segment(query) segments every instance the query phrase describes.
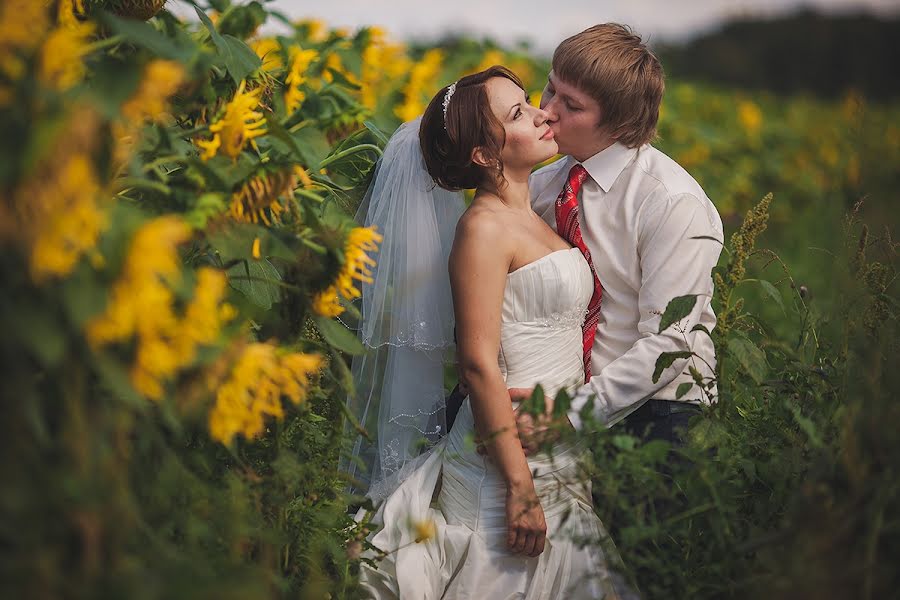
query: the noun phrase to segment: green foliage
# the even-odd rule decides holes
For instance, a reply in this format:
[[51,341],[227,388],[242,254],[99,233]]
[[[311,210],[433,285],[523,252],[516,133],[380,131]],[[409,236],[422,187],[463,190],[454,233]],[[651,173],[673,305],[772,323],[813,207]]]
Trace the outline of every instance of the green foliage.
[[[260,2],[209,1],[197,24],[184,24],[164,9],[148,22],[132,18],[160,9],[154,1],[99,0],[86,3],[97,32],[85,52],[86,78],[63,90],[38,80],[30,45],[23,50],[28,77],[0,79],[0,242],[5,294],[0,299],[3,418],[0,424],[0,592],[3,597],[136,597],[140,598],[357,597],[353,576],[367,526],[350,520],[338,459],[344,448],[344,397],[353,391],[348,359],[363,350],[355,336],[340,323],[311,311],[314,295],[330,285],[346,260],[345,233],[402,102],[419,109],[433,90],[411,88],[409,71],[431,48],[400,49],[375,67],[404,66],[398,76],[369,82],[363,54],[379,33],[373,28],[346,35],[286,20]],[[753,95],[679,82],[670,85],[660,125],[661,146],[698,178],[733,231],[714,276],[717,328],[707,334],[716,342],[718,403],[693,420],[687,448],[676,450],[599,427],[583,409],[594,466],[591,475],[597,510],[613,535],[629,574],[647,598],[800,597],[883,597],[897,589],[898,439],[897,292],[893,205],[900,148],[896,106],[870,106],[855,93],[836,103]],[[240,316],[167,382],[161,398],[151,402],[133,383],[134,341],[98,349],[85,338],[85,326],[107,306],[137,230],[158,215],[176,215],[192,226],[190,240],[181,246],[184,279],[172,287],[179,312],[195,298],[198,269],[209,266],[228,274],[227,298]],[[64,276],[39,281],[32,275],[29,250],[10,223],[29,229],[40,220],[23,218],[12,197],[34,199],[48,167],[70,156],[88,156],[109,206],[109,226]],[[211,379],[221,381],[244,343],[277,343],[281,352],[315,352],[328,362],[300,405],[284,404],[284,419],[269,419],[260,437],[224,445],[210,436]],[[442,42],[442,60],[428,74],[435,89],[467,71],[498,62],[512,66],[536,93],[549,66],[526,51],[460,39]],[[196,142],[209,139],[242,81],[260,92],[264,134],[235,154],[202,159]],[[148,66],[161,58],[174,61],[185,74],[162,114],[123,121],[123,105],[140,91]],[[284,98],[291,52],[298,47],[318,52],[297,87],[306,99],[292,112]],[[285,34],[267,40],[279,66],[259,59],[254,31],[272,18],[287,25]],[[242,192],[249,208],[263,184],[285,188],[276,200],[241,221],[234,200]],[[698,299],[675,298],[661,317],[661,332],[686,317]],[[648,378],[655,380],[685,352],[662,355]],[[867,224],[857,207],[842,215],[862,194],[869,194]],[[549,405],[540,390],[525,405],[537,414]],[[712,385],[698,374],[676,394]],[[553,404],[554,415],[564,414],[571,400],[563,394]],[[778,254],[757,244],[763,232]],[[378,102],[366,105],[365,92],[376,89]],[[311,181],[300,184],[295,166]]]
[[[771,252],[756,250],[770,197],[750,212],[723,255],[724,275],[718,279],[714,307],[725,326],[714,329],[718,361],[718,402],[692,419],[686,447],[675,450],[660,442],[644,443],[594,422],[583,412],[593,453],[592,481],[597,510],[618,546],[627,573],[646,598],[791,598],[848,597],[875,598],[892,594],[899,582],[893,564],[900,538],[890,524],[900,518],[900,489],[892,477],[900,452],[895,398],[900,381],[892,365],[898,346],[896,299],[896,246],[889,236],[871,241],[855,210],[845,224],[846,252],[836,247],[832,265],[832,315],[820,312]],[[762,276],[773,263],[791,282],[790,305],[786,305],[787,334],[780,336],[757,317],[737,289]],[[654,377],[679,356],[661,355]],[[876,314],[879,327],[868,327]]]

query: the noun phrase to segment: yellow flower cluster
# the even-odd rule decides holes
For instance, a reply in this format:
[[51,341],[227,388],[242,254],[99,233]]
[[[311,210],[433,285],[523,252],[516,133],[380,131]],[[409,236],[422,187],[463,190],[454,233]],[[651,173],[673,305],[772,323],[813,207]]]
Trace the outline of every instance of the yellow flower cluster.
[[258,110],[261,94],[264,89],[260,87],[250,91],[245,91],[246,82],[242,81],[231,101],[226,105],[224,115],[210,126],[210,131],[214,137],[209,140],[197,140],[196,144],[205,151],[200,157],[205,161],[215,156],[220,152],[234,160],[239,156],[248,141],[255,146],[254,138],[265,134],[265,119],[262,112]]
[[240,222],[257,223],[261,221],[269,226],[281,223],[281,213],[285,210],[280,201],[281,198],[291,198],[293,190],[300,184],[307,189],[313,184],[306,170],[297,164],[292,169],[252,177],[240,187],[238,191],[233,194],[230,207],[230,213],[233,219]]
[[114,159],[115,164],[123,164],[134,148],[140,126],[146,118],[159,123],[168,108],[168,100],[178,89],[186,78],[185,70],[178,62],[167,60],[152,60],[145,68],[141,82],[133,95],[123,103],[120,110],[122,119],[113,126],[115,140]]
[[323,67],[322,79],[314,83],[315,89],[320,89],[322,82],[330,83],[334,81],[334,77],[332,71],[339,73],[351,83],[359,85],[359,82],[354,74],[350,70],[346,69],[339,54],[333,51],[327,54]]
[[6,53],[19,48],[33,48],[40,39],[34,33],[44,31],[49,25],[49,16],[45,3],[31,0],[5,0],[0,6],[0,46],[4,53],[4,63],[7,58]]
[[121,113],[124,119],[131,121],[141,121],[145,119],[157,120],[161,114],[166,111],[169,99],[178,89],[185,79],[186,75],[184,68],[177,62],[169,60],[161,60],[157,59],[149,62],[145,68],[143,77],[135,93],[121,106]]
[[35,282],[40,284],[52,278],[68,275],[83,256],[88,255],[99,260],[99,256],[94,249],[98,238],[107,225],[107,217],[104,209],[102,184],[92,158],[96,146],[100,120],[96,112],[88,107],[75,105],[71,108],[64,125],[44,146],[33,170],[9,192],[11,201],[0,200],[0,236],[19,245],[28,261],[30,275]]
[[84,0],[60,0],[57,4],[57,21],[60,26],[69,27],[76,27],[81,25],[79,18],[85,16]]
[[738,103],[737,112],[738,110],[738,119],[745,132],[752,137],[758,135],[763,123],[763,114],[759,107],[751,101],[744,100]]
[[348,300],[360,297],[361,293],[355,286],[354,280],[369,283],[373,282],[371,269],[377,262],[365,253],[379,250],[377,244],[382,240],[382,236],[377,233],[374,227],[357,227],[352,230],[345,241],[344,258],[344,264],[334,283],[314,297],[312,305],[314,312],[323,316],[333,317],[343,313],[345,309],[341,305],[339,301],[339,295]]
[[471,71],[465,74],[476,73],[485,70],[494,65],[507,65],[508,62],[504,53],[497,49],[488,49],[483,55],[480,61]]
[[[40,38],[34,32],[45,32],[49,26],[48,10],[43,3],[32,0],[6,0],[0,4],[0,73],[3,77],[0,80],[13,81],[19,80],[26,72],[26,60],[23,54],[35,48]],[[0,83],[0,106],[9,105],[12,101],[12,90],[4,83]]]
[[98,237],[107,225],[107,218],[99,203],[100,186],[93,166],[89,157],[82,154],[75,154],[66,159],[56,171],[26,187],[17,205],[21,208],[21,224],[31,247],[30,268],[33,279],[38,282],[69,274],[81,256],[95,247]]
[[307,72],[310,67],[319,57],[318,51],[312,50],[305,50],[297,46],[291,46],[289,55],[290,61],[290,67],[289,72],[285,80],[286,89],[284,97],[286,112],[289,114],[299,109],[306,97],[305,92],[300,89],[303,84],[307,82]]
[[438,75],[444,59],[444,52],[439,49],[429,49],[425,53],[421,61],[415,64],[410,71],[409,79],[403,91],[403,101],[395,109],[395,114],[405,122],[412,120],[422,114],[430,97],[426,97],[427,93],[434,88],[436,79]]
[[[6,81],[17,81],[25,74],[28,56],[38,49],[38,75],[45,85],[62,91],[71,87],[84,76],[83,56],[87,50],[87,40],[96,32],[93,23],[80,21],[76,16],[84,13],[83,0],[59,1],[55,28],[47,2],[31,0],[5,0],[0,6],[0,73]],[[0,106],[7,105],[12,101],[12,90],[0,83]]]
[[62,1],[58,2],[58,27],[51,31],[44,41],[40,52],[39,77],[46,85],[62,91],[70,88],[80,81],[85,72],[83,57],[87,51],[87,42],[95,33],[95,25],[88,21],[81,22],[76,15],[85,13],[82,0]]
[[281,399],[284,395],[297,406],[305,399],[310,380],[320,369],[323,363],[322,357],[316,354],[294,353],[282,354],[276,346],[266,343],[253,343],[246,346],[237,361],[227,381],[217,389],[215,405],[208,418],[211,436],[224,444],[230,444],[235,436],[239,434],[250,440],[263,432],[266,417],[281,418],[285,415]]
[[387,41],[387,33],[383,29],[373,26],[369,29],[370,39],[369,43],[362,52],[360,101],[368,110],[374,110],[386,85],[392,84],[410,70],[411,62],[407,56],[404,45]]
[[200,268],[197,272],[197,281],[192,298],[180,319],[175,310],[176,296],[172,288],[181,281],[182,262],[177,247],[191,237],[191,228],[178,217],[169,215],[157,218],[143,225],[135,234],[126,257],[122,274],[112,287],[105,312],[88,323],[86,333],[89,343],[95,348],[136,339],[135,359],[130,374],[132,384],[139,393],[156,400],[163,396],[165,382],[172,379],[179,369],[193,362],[198,346],[211,344],[217,340],[223,325],[236,315],[235,309],[223,301],[228,283],[223,272],[210,268]]
[[317,19],[307,19],[294,22],[294,25],[299,28],[306,30],[306,38],[310,41],[316,43],[322,42],[326,40],[328,36],[328,29],[327,25],[323,20]]
[[437,534],[437,529],[435,521],[430,518],[423,521],[412,521],[411,524],[412,529],[415,534],[415,543],[420,543],[433,539]]
[[281,68],[283,65],[280,52],[280,45],[276,38],[263,38],[252,41],[248,44],[262,61],[262,69],[265,71],[272,71]]

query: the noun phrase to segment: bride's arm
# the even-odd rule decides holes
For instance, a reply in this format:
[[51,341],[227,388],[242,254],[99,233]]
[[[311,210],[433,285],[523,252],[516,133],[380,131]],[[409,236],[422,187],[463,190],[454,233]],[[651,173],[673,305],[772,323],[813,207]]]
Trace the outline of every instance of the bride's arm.
[[498,362],[502,300],[513,249],[501,224],[493,222],[489,215],[465,215],[458,226],[449,265],[457,333],[458,366],[460,378],[467,385],[476,426],[488,452],[507,483],[509,529],[508,544],[511,549],[535,556],[543,549],[546,526],[535,492],[531,473],[518,435],[514,413]]

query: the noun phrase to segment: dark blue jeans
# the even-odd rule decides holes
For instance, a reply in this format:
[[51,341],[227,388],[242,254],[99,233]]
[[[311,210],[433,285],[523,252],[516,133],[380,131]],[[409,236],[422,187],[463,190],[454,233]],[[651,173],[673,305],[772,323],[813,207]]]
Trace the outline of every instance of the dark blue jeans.
[[696,405],[683,402],[651,399],[634,412],[624,419],[623,424],[627,433],[644,441],[661,440],[669,442],[672,447],[683,447],[686,441],[685,434],[690,418],[700,413],[700,408]]

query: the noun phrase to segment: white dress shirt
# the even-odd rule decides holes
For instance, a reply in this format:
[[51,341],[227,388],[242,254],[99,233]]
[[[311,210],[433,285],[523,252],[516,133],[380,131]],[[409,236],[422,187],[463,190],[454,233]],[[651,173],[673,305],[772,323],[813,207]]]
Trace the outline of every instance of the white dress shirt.
[[[698,322],[711,331],[716,321],[710,303],[713,291],[711,271],[718,261],[722,246],[718,241],[691,238],[705,235],[723,241],[721,216],[697,182],[676,162],[650,145],[630,149],[617,142],[582,163],[590,176],[584,181],[579,194],[579,223],[603,290],[599,322],[592,350],[592,379],[576,392],[568,415],[577,430],[581,428],[580,409],[594,396],[594,416],[609,427],[640,407],[648,399],[675,400],[678,384],[693,381],[688,369],[691,364],[705,376],[712,376],[715,359],[713,343],[705,333],[691,330]],[[555,201],[576,161],[570,155],[533,173],[530,180],[533,209],[556,231]],[[658,334],[661,316],[670,299],[689,294],[699,294],[694,310],[682,321]],[[691,350],[702,358],[681,359],[665,370],[655,384],[651,379],[660,353]],[[697,403],[709,401],[695,385],[680,401]]]

